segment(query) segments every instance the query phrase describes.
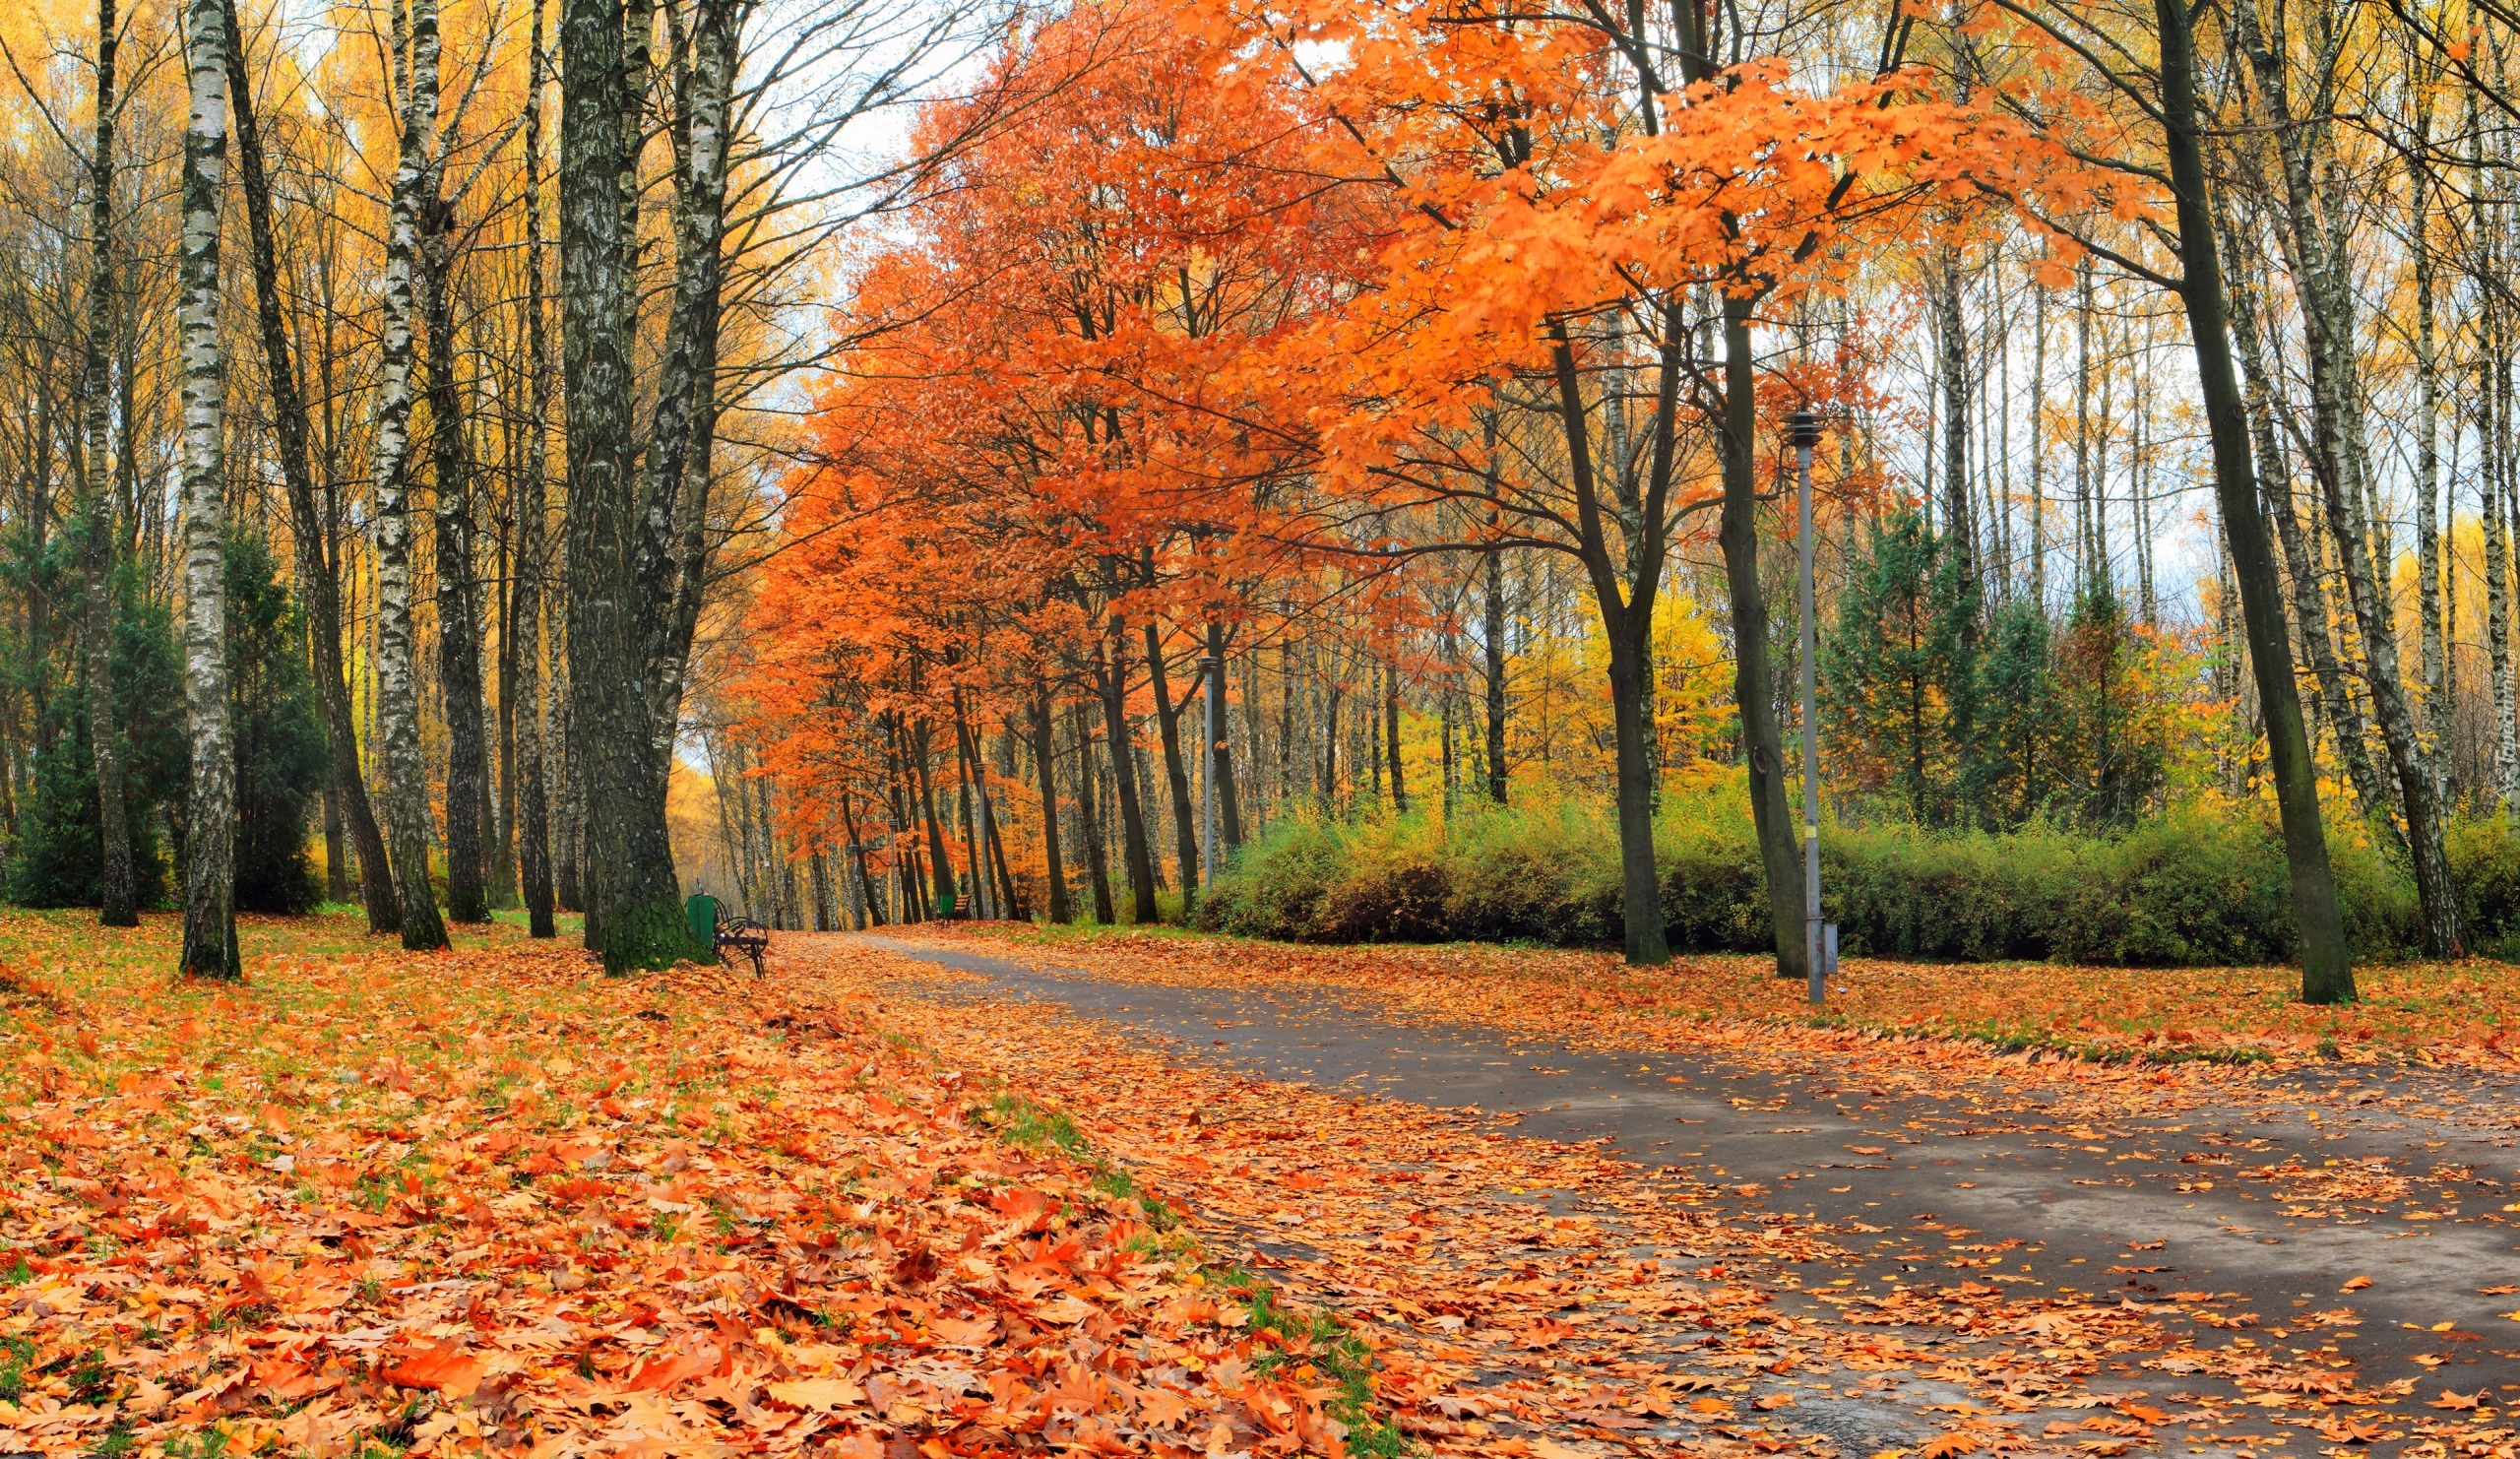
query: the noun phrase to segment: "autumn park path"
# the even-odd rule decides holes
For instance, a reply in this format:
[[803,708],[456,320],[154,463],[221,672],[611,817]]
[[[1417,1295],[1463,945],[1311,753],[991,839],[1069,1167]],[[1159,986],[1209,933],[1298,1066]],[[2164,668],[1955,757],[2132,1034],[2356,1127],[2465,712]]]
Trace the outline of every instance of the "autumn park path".
[[[2353,1413],[2418,1426],[2437,1392],[2480,1397],[2486,1411],[2520,1401],[2520,1155],[2514,1155],[2520,1084],[2502,1077],[2390,1065],[2333,1065],[2287,1073],[2216,1071],[2219,1082],[2116,1080],[2104,1106],[2064,1082],[1981,1073],[1888,1078],[1882,1058],[1742,1057],[1738,1047],[1618,1048],[1398,1012],[1354,986],[1133,979],[1062,966],[1056,953],[871,936],[859,940],[952,973],[928,996],[1059,1005],[1186,1069],[1446,1111],[1530,1141],[1583,1147],[1689,1184],[1694,1201],[1735,1223],[1796,1223],[1833,1237],[1772,1295],[1779,1309],[1825,1321],[1884,1322],[1893,1302],[1941,1291],[2139,1315],[2165,1335],[2156,1349],[2090,1365],[2088,1391],[2144,1390],[2154,1406],[2191,1401],[2187,1452],[2243,1452],[2284,1438],[2231,1430],[2232,1413],[2201,1393],[2248,1403],[2248,1389],[2217,1381],[2220,1359],[2286,1361],[2343,1373],[2378,1404]],[[1252,1232],[1261,1251],[1302,1252],[1305,1229]],[[2337,1431],[2334,1412],[2305,1440],[2404,1437],[2402,1429]],[[1858,1443],[1916,1436],[1880,1413]],[[1899,1339],[1928,1352],[1953,1337],[1897,1323]],[[1823,1422],[1827,1405],[1804,1393],[1796,1405],[1805,1421]],[[1532,1198],[1572,1212],[1574,1196],[1539,1190]],[[1939,1395],[1922,1380],[1904,1391],[1912,1407]]]

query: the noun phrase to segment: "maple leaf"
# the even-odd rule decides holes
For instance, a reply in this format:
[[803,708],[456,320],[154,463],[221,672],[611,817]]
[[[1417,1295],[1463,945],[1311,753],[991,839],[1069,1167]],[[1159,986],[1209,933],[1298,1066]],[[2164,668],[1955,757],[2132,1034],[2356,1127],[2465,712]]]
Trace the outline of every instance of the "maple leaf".
[[464,1341],[459,1335],[389,1361],[379,1368],[379,1375],[389,1382],[404,1387],[432,1388],[458,1397],[478,1385],[483,1371],[479,1360],[464,1353]]
[[2448,1410],[2476,1410],[2488,1396],[2488,1390],[2482,1389],[2472,1395],[2463,1395],[2445,1388],[2440,1395],[2426,1406],[2433,1408]]
[[640,1365],[624,1386],[631,1391],[662,1391],[693,1377],[719,1368],[724,1359],[721,1349],[703,1344],[690,1347],[670,1356],[652,1360]]
[[1919,1459],[1951,1459],[1974,1452],[1979,1445],[1979,1439],[1968,1431],[1947,1431],[1927,1440],[1919,1449]]
[[2372,1279],[2364,1275],[2359,1275],[2347,1281],[2339,1290],[2348,1293],[2368,1289],[2372,1284]]

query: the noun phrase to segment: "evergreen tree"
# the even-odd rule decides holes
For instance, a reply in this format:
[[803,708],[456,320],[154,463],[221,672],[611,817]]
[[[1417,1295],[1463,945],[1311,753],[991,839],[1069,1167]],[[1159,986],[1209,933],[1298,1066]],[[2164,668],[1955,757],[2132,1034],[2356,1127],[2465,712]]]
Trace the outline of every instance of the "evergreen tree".
[[330,775],[328,744],[307,664],[298,649],[305,639],[298,606],[277,574],[269,542],[256,535],[233,535],[226,548],[227,640],[237,755],[235,906],[241,911],[291,914],[308,912],[320,901],[321,885],[310,854],[310,806]]
[[2043,814],[2060,785],[2060,752],[2057,746],[2059,705],[2055,678],[2053,627],[2044,604],[2026,598],[2003,603],[1992,615],[1979,675],[1978,731],[1972,746],[1972,786],[1987,825],[2010,828]]
[[1902,511],[1870,532],[1867,553],[1840,598],[1838,621],[1823,649],[1822,673],[1832,720],[1831,742],[1846,747],[1863,782],[1894,796],[1920,825],[1946,825],[1966,817],[1967,761],[1974,738],[1978,696],[1977,586],[1964,558],[1913,511]]
[[[144,906],[166,906],[169,868],[164,831],[178,816],[190,764],[182,720],[181,669],[168,606],[146,596],[127,563],[116,571],[112,585],[111,696],[125,738],[126,798],[137,900]],[[21,905],[39,907],[98,906],[103,866],[94,766],[86,696],[60,693],[45,706],[46,730],[31,767],[32,792],[8,869],[8,899]]]

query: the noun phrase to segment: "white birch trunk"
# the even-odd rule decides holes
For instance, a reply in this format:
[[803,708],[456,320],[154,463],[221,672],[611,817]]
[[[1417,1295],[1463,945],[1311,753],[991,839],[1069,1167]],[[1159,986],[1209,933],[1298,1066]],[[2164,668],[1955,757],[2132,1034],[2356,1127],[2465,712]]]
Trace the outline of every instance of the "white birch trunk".
[[179,967],[186,976],[241,977],[233,920],[234,762],[224,632],[224,558],[223,364],[220,334],[220,204],[227,138],[227,32],[220,0],[188,0],[186,24],[190,105],[184,147],[178,326],[181,356],[181,491],[184,592],[184,689],[192,759],[188,792],[184,935]]
[[[410,87],[403,110],[400,158],[392,182],[386,249],[381,367],[371,472],[375,497],[378,606],[377,663],[389,848],[406,949],[430,950],[449,945],[428,877],[429,813],[419,735],[410,554],[412,529],[408,475],[412,389],[414,270],[419,241],[418,205],[437,114],[438,33],[436,0],[413,0],[410,24]],[[398,5],[394,39],[399,73],[405,38]]]

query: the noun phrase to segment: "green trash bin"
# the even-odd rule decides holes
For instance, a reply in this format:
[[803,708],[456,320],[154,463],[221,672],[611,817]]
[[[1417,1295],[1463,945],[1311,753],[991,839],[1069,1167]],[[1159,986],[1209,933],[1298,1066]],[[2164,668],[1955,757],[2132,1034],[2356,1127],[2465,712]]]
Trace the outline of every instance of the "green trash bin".
[[691,894],[686,901],[687,920],[695,945],[705,951],[713,951],[718,912],[718,900],[708,894]]

